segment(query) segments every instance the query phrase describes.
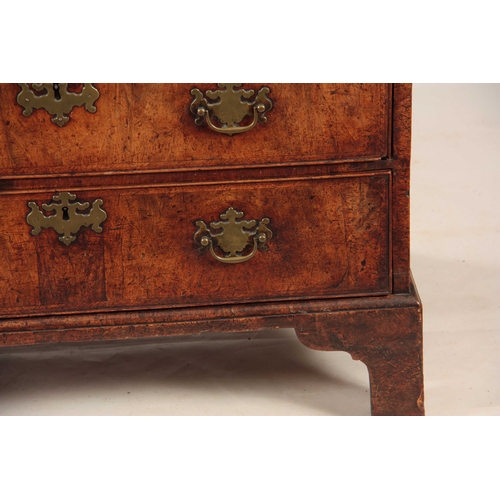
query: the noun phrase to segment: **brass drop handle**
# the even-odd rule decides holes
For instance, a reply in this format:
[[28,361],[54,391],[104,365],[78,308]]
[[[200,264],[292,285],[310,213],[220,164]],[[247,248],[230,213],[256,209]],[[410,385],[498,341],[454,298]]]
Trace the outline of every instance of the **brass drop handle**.
[[92,203],[92,207],[88,214],[79,213],[79,211],[88,209],[90,205],[87,201],[83,203],[76,201],[76,195],[66,192],[62,192],[53,196],[53,201],[61,203],[42,204],[43,211],[55,211],[55,215],[45,216],[38,206],[36,202],[32,201],[28,202],[28,206],[31,210],[26,219],[28,224],[33,227],[31,235],[37,235],[41,232],[42,228],[52,228],[60,235],[59,240],[66,245],[68,245],[77,239],[75,235],[81,228],[90,226],[95,232],[100,233],[104,229],[99,225],[107,219],[107,214],[101,207],[103,203],[102,199],[97,199]]
[[[257,123],[263,123],[267,121],[266,113],[272,108],[273,104],[267,95],[271,90],[267,87],[262,87],[258,92],[256,98],[252,101],[246,100],[254,95],[254,90],[234,89],[242,84],[227,84],[217,84],[222,90],[206,90],[206,98],[198,88],[191,89],[191,94],[195,97],[190,106],[191,111],[196,117],[195,122],[198,126],[206,123],[209,128],[219,133],[230,135],[246,132],[254,128]],[[248,116],[253,116],[253,121],[246,125],[238,125]],[[222,126],[217,126],[214,121],[214,116],[218,123]]]
[[[237,220],[243,217],[244,213],[236,210],[231,206],[225,213],[220,215],[220,221],[210,223],[211,228],[220,232],[213,232],[209,229],[204,221],[199,220],[194,223],[198,228],[194,236],[194,240],[198,244],[200,253],[204,253],[208,248],[212,256],[218,261],[223,263],[232,264],[241,263],[249,260],[256,254],[257,250],[263,251],[267,250],[267,242],[272,238],[273,233],[267,226],[270,222],[269,218],[263,218],[259,221],[253,220],[249,221],[243,220]],[[249,252],[246,247],[253,246]],[[221,249],[217,253],[214,247]],[[221,250],[225,255],[220,255]]]

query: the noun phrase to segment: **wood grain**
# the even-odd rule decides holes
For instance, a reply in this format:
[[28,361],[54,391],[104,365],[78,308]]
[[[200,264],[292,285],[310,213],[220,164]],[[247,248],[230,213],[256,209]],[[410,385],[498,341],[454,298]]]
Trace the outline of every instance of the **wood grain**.
[[411,143],[411,116],[412,88],[410,84],[395,84],[393,100],[393,149],[392,153],[393,165],[393,192],[392,219],[393,223],[392,244],[394,249],[393,256],[393,285],[394,293],[408,293],[410,285],[410,165]]
[[[274,105],[265,124],[259,124],[250,132],[230,137],[196,126],[189,110],[191,88],[216,89],[215,84],[96,84],[101,94],[95,115],[76,107],[66,127],[58,128],[43,109],[25,118],[16,100],[18,84],[1,84],[0,89],[0,207],[3,222],[0,243],[0,347],[53,342],[76,342],[280,328],[294,328],[300,341],[311,349],[347,351],[368,365],[373,415],[423,415],[422,306],[412,280],[409,264],[409,195],[411,128],[411,84],[269,84]],[[269,218],[273,236],[266,251],[241,264],[226,265],[199,251],[193,239],[196,220],[215,221],[231,206],[245,213],[245,219]],[[100,234],[84,228],[70,246],[61,245],[52,229],[33,237],[26,221],[27,201],[48,202],[56,191],[73,191],[81,202],[102,198],[108,217]],[[259,83],[244,87],[259,90]]]
[[[167,307],[202,304],[229,303],[390,293],[391,282],[389,232],[390,173],[386,171],[344,176],[334,176],[309,180],[287,180],[259,183],[136,189],[96,192],[75,192],[79,200],[93,201],[98,194],[108,215],[100,235],[84,227],[69,247],[59,242],[56,232],[48,228],[33,237],[25,220],[28,201],[45,202],[50,200],[52,193],[40,193],[28,199],[25,194],[0,196],[0,209],[6,213],[4,224],[10,238],[4,240],[4,251],[17,257],[0,270],[0,278],[4,284],[0,302],[2,316],[105,309]],[[249,261],[235,265],[220,263],[208,253],[201,255],[193,239],[196,220],[215,221],[231,206],[244,212],[246,220],[268,217],[274,234],[267,252],[259,252]]]
[[[0,176],[7,176],[181,168],[200,169],[212,166],[265,164],[294,161],[305,163],[309,161],[370,158],[377,159],[387,156],[389,124],[388,100],[390,87],[385,84],[268,84],[274,104],[266,124],[259,124],[249,132],[229,137],[195,125],[189,106],[193,98],[189,91],[195,87],[205,90],[217,86],[202,84],[95,84],[101,95],[96,102],[97,112],[91,115],[82,108],[74,108],[69,122],[61,129],[50,121],[51,116],[44,110],[35,110],[31,116],[25,117],[15,99],[20,87],[16,84],[0,84]],[[247,87],[257,90],[264,84],[252,84]]]
[[320,350],[335,350],[347,352],[367,365],[370,379],[372,415],[424,415],[422,348],[422,305],[413,285],[409,294],[393,295],[382,297],[348,298],[332,300],[294,301],[260,304],[246,304],[145,311],[57,316],[42,318],[20,318],[0,322],[0,347],[57,342],[74,342],[184,335],[195,335],[211,332],[231,333],[276,328],[294,328],[300,341],[309,348]]

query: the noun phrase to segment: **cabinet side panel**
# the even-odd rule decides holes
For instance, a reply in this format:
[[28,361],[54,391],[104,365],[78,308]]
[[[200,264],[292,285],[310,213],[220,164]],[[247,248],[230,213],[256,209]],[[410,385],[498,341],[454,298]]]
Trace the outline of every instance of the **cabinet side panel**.
[[393,137],[392,150],[394,174],[393,181],[392,211],[393,233],[393,285],[394,293],[408,293],[410,281],[409,268],[410,261],[409,246],[410,231],[409,224],[410,216],[409,212],[410,206],[410,167],[411,145],[411,120],[412,88],[411,84],[395,84],[393,99]]

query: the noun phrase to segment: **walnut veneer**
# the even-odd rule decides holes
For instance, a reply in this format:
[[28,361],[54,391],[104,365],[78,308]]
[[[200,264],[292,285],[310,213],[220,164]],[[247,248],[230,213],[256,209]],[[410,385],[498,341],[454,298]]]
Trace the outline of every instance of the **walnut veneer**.
[[[411,121],[411,85],[402,84],[268,84],[273,105],[267,120],[245,133],[228,136],[195,124],[190,108],[192,88],[215,89],[215,84],[94,84],[100,93],[95,114],[75,106],[63,128],[56,126],[43,108],[26,117],[15,99],[21,88],[16,84],[1,84],[0,89],[0,207],[3,225],[0,237],[0,345],[7,346],[54,342],[73,342],[189,334],[213,331],[242,331],[280,327],[295,328],[299,340],[312,349],[347,351],[367,365],[370,376],[372,415],[423,415],[422,309],[409,269],[409,177]],[[272,237],[249,261],[229,265],[214,258],[193,239],[197,221],[217,221],[230,206],[244,213],[244,220],[268,218]],[[28,202],[49,203],[57,192],[72,192],[82,203],[100,199],[107,216],[100,233],[83,227],[72,244],[62,244],[53,228],[44,229],[36,236],[27,222]],[[263,85],[243,85],[257,92]]]

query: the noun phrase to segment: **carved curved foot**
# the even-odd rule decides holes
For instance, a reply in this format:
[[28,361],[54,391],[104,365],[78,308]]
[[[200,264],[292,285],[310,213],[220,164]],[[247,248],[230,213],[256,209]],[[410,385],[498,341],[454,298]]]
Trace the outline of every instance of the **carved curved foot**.
[[383,300],[367,299],[363,302],[367,308],[336,310],[315,314],[313,322],[305,322],[301,328],[296,329],[299,340],[308,347],[319,350],[337,350],[349,352],[354,359],[363,361],[367,366],[370,378],[371,400],[372,415],[424,415],[422,351],[422,308],[415,291],[412,295],[396,295]]
[[361,360],[367,365],[370,378],[370,387],[372,415],[424,415],[423,375],[422,370],[421,341],[416,338],[405,340],[402,346],[390,346],[382,348],[380,352],[367,354]]

